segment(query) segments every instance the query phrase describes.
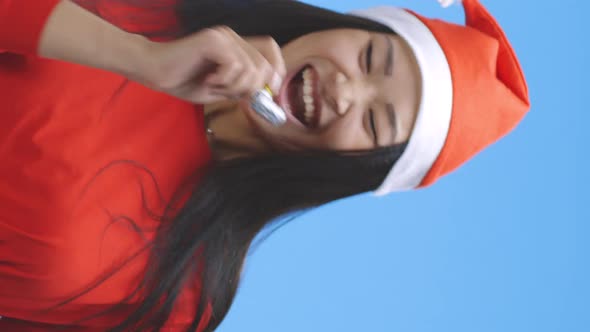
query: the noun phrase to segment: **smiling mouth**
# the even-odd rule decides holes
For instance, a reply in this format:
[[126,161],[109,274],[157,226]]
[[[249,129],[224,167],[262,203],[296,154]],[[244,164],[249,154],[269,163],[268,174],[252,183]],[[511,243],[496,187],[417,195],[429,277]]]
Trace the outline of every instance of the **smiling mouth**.
[[302,124],[307,128],[314,129],[319,126],[319,118],[321,110],[321,105],[318,90],[318,73],[311,65],[307,65],[294,75],[292,79],[288,82],[285,93],[286,97],[284,100],[287,104],[285,108],[289,112]]

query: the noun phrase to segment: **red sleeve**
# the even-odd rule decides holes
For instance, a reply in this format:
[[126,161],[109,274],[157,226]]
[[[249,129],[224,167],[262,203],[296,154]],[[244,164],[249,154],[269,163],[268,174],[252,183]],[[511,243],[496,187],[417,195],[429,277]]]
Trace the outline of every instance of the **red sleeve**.
[[60,0],[0,0],[0,54],[2,50],[16,53],[33,54],[37,54],[40,36],[46,21],[49,15]]
[[176,12],[177,6],[180,0],[119,0],[115,1],[109,0],[74,0],[75,3],[114,25],[128,32],[132,33],[141,34],[150,38],[155,39],[164,40],[174,38],[179,34],[180,28]]

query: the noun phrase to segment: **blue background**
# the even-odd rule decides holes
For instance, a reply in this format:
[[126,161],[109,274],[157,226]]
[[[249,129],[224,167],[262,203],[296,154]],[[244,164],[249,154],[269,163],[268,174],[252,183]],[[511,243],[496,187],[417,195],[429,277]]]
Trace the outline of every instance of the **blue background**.
[[[529,85],[532,103],[531,111],[515,131],[431,188],[379,198],[367,194],[337,202],[312,211],[282,227],[258,247],[248,259],[243,282],[234,305],[219,330],[223,332],[252,331],[262,332],[385,331],[422,332],[430,331],[475,332],[495,331],[590,332],[590,234],[588,204],[588,125],[590,117],[586,106],[590,55],[585,45],[589,41],[586,15],[590,10],[588,1],[482,0],[503,26],[521,60]],[[311,0],[310,3],[341,11],[381,4],[393,4],[413,9],[422,14],[462,23],[464,13],[459,5],[442,10],[435,0],[359,1]]]

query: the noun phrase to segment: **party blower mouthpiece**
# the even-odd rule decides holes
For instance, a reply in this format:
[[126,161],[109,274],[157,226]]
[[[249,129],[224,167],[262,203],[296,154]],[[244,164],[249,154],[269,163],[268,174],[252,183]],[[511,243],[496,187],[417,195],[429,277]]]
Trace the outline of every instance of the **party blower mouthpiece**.
[[252,109],[267,121],[273,125],[277,127],[282,125],[286,122],[287,118],[285,111],[278,105],[273,101],[272,96],[272,92],[267,84],[264,89],[259,90],[252,95],[251,101],[251,105]]

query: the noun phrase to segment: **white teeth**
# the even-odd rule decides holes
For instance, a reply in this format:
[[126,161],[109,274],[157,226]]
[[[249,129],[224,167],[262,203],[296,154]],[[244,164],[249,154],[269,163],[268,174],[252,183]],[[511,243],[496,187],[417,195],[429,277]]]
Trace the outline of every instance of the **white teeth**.
[[307,80],[311,77],[310,76],[309,68],[307,68],[303,71],[302,75],[303,73],[303,77],[306,81]]
[[313,90],[312,79],[312,75],[309,68],[307,68],[302,72],[303,80],[303,99],[305,107],[305,111],[304,114],[305,118],[308,123],[313,120],[315,107],[314,108]]

